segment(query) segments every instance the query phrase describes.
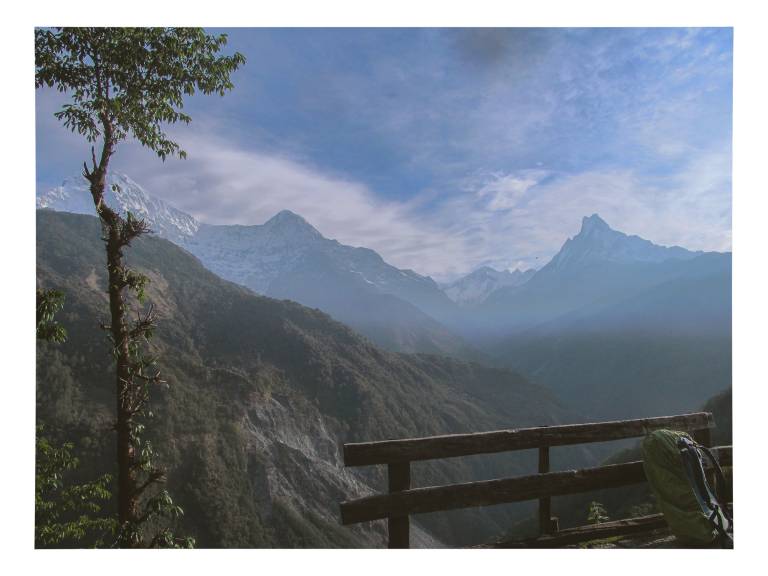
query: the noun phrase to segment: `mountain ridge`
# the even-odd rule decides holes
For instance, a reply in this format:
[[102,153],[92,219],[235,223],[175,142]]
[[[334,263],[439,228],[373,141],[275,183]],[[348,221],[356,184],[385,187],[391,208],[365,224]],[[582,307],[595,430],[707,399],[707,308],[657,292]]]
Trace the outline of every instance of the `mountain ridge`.
[[629,235],[612,228],[595,212],[590,216],[583,217],[581,229],[577,235],[567,240],[558,252],[542,270],[544,272],[553,269],[558,270],[591,261],[640,262],[659,262],[671,259],[690,259],[703,252],[692,252],[678,246],[662,246],[635,235]]
[[534,268],[523,271],[516,269],[512,271],[506,270],[500,271],[488,266],[483,266],[454,281],[443,286],[443,290],[453,301],[466,306],[473,306],[481,303],[492,293],[500,288],[520,286],[530,279],[535,273]]
[[[146,219],[153,232],[176,243],[180,243],[197,232],[201,223],[190,215],[151,195],[141,186],[124,173],[109,171],[106,177],[105,200],[108,205],[124,215],[130,210],[135,216]],[[81,175],[65,179],[61,185],[36,196],[36,207],[80,214],[95,215],[95,210],[87,182]]]
[[702,275],[701,267],[710,263],[717,269],[719,260],[730,260],[730,253],[690,251],[680,247],[660,246],[637,236],[631,236],[612,229],[598,214],[583,218],[581,231],[575,236],[566,240],[558,253],[521,286],[503,287],[493,292],[476,308],[477,318],[471,331],[502,336],[523,332],[571,314],[590,314],[599,308],[618,303],[678,277]]
[[[143,215],[151,216],[150,223],[157,231],[195,255],[208,268],[221,277],[247,287],[259,294],[289,299],[323,310],[386,348],[396,351],[437,353],[488,361],[478,349],[486,346],[487,340],[522,332],[575,314],[588,315],[689,273],[706,254],[728,257],[728,253],[692,251],[676,246],[661,246],[643,238],[615,230],[597,214],[583,217],[580,232],[565,241],[553,258],[538,271],[499,271],[484,266],[442,288],[432,278],[392,266],[370,248],[347,246],[325,237],[303,217],[289,210],[282,210],[260,225],[213,225],[201,223],[152,197],[124,174],[111,177],[120,187],[112,193],[115,200]],[[68,208],[93,212],[85,184],[62,186],[38,197],[38,207]]]
[[[152,196],[126,175],[109,173],[107,201],[123,212],[130,210],[140,217],[145,217],[153,230],[193,254],[208,268],[221,277],[245,286],[259,294],[282,298],[291,298],[301,303],[320,308],[381,344],[395,351],[441,353],[468,358],[477,358],[479,353],[454,332],[458,314],[457,307],[440,289],[434,280],[410,270],[402,270],[390,265],[376,252],[368,248],[347,246],[325,237],[301,216],[289,210],[282,210],[262,224],[248,225],[215,225],[202,223]],[[53,190],[38,196],[37,207],[85,214],[95,214],[84,178],[72,178]],[[353,311],[341,296],[345,294],[360,305]],[[295,283],[299,277],[312,290],[295,290]],[[310,269],[316,272],[311,277],[307,273]]]

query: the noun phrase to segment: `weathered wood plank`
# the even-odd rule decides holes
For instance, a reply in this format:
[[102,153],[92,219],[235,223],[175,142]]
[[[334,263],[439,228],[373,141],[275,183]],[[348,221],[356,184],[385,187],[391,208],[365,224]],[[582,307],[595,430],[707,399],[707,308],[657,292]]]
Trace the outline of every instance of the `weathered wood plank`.
[[562,530],[556,534],[542,536],[538,538],[523,540],[504,540],[478,546],[478,548],[556,548],[593,540],[618,536],[622,536],[650,531],[668,527],[662,513],[646,516],[608,522],[597,525],[590,525]]
[[343,449],[345,467],[415,461],[536,448],[543,446],[558,446],[607,441],[642,436],[653,430],[666,428],[690,432],[715,427],[711,413],[702,412],[682,415],[654,418],[595,423],[516,429],[480,433],[439,436],[423,438],[344,444]]
[[[539,531],[540,535],[552,533],[551,508],[551,500],[549,497],[539,498]],[[539,447],[539,453],[538,470],[539,474],[544,474],[550,471],[549,447]]]
[[[410,548],[410,523],[408,515],[401,516],[391,517],[388,520],[388,548]],[[396,493],[410,488],[410,463],[397,463],[388,465],[388,483],[389,493]]]
[[536,499],[541,497],[577,493],[600,488],[606,488],[643,482],[646,478],[640,461],[630,463],[551,473],[442,486],[412,489],[392,494],[376,495],[341,503],[341,524],[350,524],[395,516],[491,505]]
[[[397,516],[499,504],[584,492],[592,490],[617,487],[646,481],[642,460],[628,463],[542,474],[442,486],[410,489],[391,494],[376,495],[346,502],[340,504],[342,524],[349,524]],[[712,450],[723,466],[730,461],[731,447],[719,447]]]

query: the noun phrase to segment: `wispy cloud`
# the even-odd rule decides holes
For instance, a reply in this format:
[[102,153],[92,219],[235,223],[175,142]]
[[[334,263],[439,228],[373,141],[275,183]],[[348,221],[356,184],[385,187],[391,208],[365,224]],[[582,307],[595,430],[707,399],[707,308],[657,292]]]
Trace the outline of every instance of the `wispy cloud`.
[[146,163],[146,152],[134,148],[124,154],[118,165],[125,171],[141,173],[141,182],[149,191],[207,223],[218,224],[261,224],[280,210],[288,209],[300,214],[325,236],[346,244],[374,249],[398,267],[413,269],[442,278],[446,268],[456,261],[463,268],[473,266],[463,238],[454,236],[416,213],[413,202],[386,201],[378,197],[363,183],[350,180],[302,163],[296,159],[241,149],[211,134],[187,133],[181,141],[189,153],[188,161]]
[[[193,98],[188,105],[194,124],[177,132],[191,159],[162,164],[131,143],[120,147],[114,163],[154,193],[207,222],[256,224],[285,208],[299,212],[325,235],[349,244],[372,247],[395,265],[446,279],[485,264],[503,268],[540,266],[579,228],[581,217],[598,211],[613,227],[665,244],[677,244],[696,249],[730,249],[731,32],[723,29],[554,29],[386,30],[232,30],[231,46],[253,57],[236,78],[236,90],[222,99]],[[88,148],[65,132],[50,118],[60,96],[38,90],[38,182],[52,184],[78,170]]]
[[514,174],[503,174],[497,173],[493,174],[475,190],[475,195],[480,199],[485,201],[486,209],[491,211],[508,210],[516,207],[523,199],[528,191],[539,183],[543,178],[547,176],[548,172],[540,170],[524,170]]
[[146,162],[145,153],[135,148],[125,153],[118,166],[127,171],[141,174],[141,181],[152,192],[206,222],[226,224],[259,224],[285,208],[301,214],[326,236],[347,244],[373,248],[392,264],[445,280],[484,265],[513,269],[542,266],[559,249],[565,239],[577,233],[583,216],[597,212],[617,229],[668,245],[681,245],[691,249],[730,250],[730,149],[691,160],[683,171],[670,176],[647,176],[628,169],[594,170],[577,173],[555,173],[538,169],[525,169],[515,172],[477,175],[463,182],[458,191],[428,194],[399,201],[382,199],[364,184],[320,169],[297,159],[246,150],[204,132],[187,133],[181,141],[190,152],[188,161],[167,163]]

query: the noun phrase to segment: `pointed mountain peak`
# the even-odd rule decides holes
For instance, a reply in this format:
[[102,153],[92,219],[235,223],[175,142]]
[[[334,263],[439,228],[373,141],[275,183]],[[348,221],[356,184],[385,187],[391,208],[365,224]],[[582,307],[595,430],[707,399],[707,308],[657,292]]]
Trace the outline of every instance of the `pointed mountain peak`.
[[304,238],[324,238],[319,232],[301,216],[289,210],[283,209],[265,222],[263,226],[267,229],[291,236],[300,236]]
[[583,217],[580,234],[587,234],[594,231],[607,230],[612,230],[608,224],[596,213],[591,214],[593,215]]
[[596,213],[582,219],[582,227],[577,235],[567,240],[561,249],[545,267],[550,270],[577,269],[585,265],[600,262],[628,263],[633,262],[659,262],[670,259],[686,259],[694,257],[695,253],[676,246],[671,247],[661,246],[635,235],[629,235],[613,229]]
[[305,219],[293,212],[289,210],[285,209],[276,214],[266,222],[267,224],[272,223],[277,223],[294,222],[308,224]]

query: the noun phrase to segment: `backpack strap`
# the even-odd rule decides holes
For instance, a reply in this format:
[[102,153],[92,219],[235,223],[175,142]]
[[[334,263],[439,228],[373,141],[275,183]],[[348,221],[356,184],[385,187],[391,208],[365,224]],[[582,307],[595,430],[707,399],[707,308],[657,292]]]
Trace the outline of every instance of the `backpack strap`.
[[729,520],[728,529],[724,525],[724,517],[731,518],[727,515],[727,511],[716,504],[713,509],[712,513],[709,517],[710,522],[714,525],[719,534],[718,538],[722,548],[733,548],[733,538],[729,531],[733,529],[732,521]]
[[[721,544],[723,548],[733,548],[733,539],[732,535],[733,529],[733,519],[725,504],[721,505],[715,500],[715,505],[710,519],[714,524],[720,535]],[[725,503],[725,499],[723,492],[726,485],[726,480],[722,468],[717,460],[714,456],[710,448],[697,443],[696,448],[706,455],[712,464],[716,474],[719,496],[721,502]],[[724,526],[725,520],[727,520],[727,526]]]
[[[696,443],[695,446],[706,455],[714,468],[717,479],[717,486],[720,488],[717,495],[721,501],[725,500],[723,492],[726,485],[725,477],[722,468],[712,452],[711,449],[703,445]],[[732,519],[725,508],[723,511],[732,522]]]
[[702,454],[706,455],[713,465],[719,482],[721,486],[725,486],[725,477],[719,464],[709,448],[698,444],[682,436],[678,441],[678,445],[686,474],[691,485],[695,496],[703,512],[718,532],[720,542],[723,547],[732,547],[733,543],[731,533],[733,529],[733,521],[731,516],[725,508],[720,503],[710,487],[703,467]]

